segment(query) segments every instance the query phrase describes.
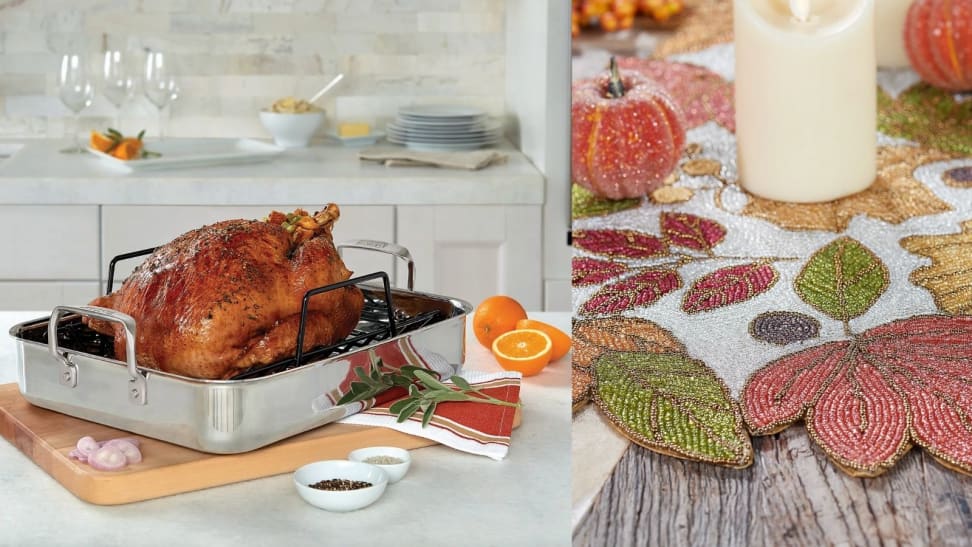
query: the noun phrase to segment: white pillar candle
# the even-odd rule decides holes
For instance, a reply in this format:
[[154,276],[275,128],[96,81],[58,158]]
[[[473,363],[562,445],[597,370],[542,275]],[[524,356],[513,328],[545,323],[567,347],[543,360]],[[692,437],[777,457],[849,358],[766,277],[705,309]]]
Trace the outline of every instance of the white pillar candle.
[[892,68],[906,67],[911,64],[906,52],[904,41],[904,26],[908,10],[913,0],[878,0],[875,5],[875,26],[877,63],[879,67]]
[[866,189],[876,177],[876,76],[874,22],[874,0],[734,0],[735,51],[735,96],[739,179],[744,188],[755,195],[779,201],[804,202],[830,201]]

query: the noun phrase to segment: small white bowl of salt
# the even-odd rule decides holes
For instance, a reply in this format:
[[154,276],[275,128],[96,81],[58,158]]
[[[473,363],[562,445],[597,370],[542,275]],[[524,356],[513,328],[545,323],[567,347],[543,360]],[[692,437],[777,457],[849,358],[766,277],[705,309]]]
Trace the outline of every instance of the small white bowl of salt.
[[403,449],[395,447],[380,446],[378,447],[370,447],[358,449],[349,453],[348,458],[351,461],[363,462],[376,466],[384,471],[388,477],[389,484],[397,482],[403,478],[410,467],[411,459],[409,452]]

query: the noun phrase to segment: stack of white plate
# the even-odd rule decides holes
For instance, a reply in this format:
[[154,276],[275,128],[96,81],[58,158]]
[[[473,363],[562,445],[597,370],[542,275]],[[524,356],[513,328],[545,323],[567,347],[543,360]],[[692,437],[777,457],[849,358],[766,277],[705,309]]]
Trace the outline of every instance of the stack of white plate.
[[387,125],[387,141],[418,150],[469,150],[494,145],[500,140],[502,132],[501,122],[489,119],[484,111],[473,107],[449,105],[424,105],[399,108],[398,117]]

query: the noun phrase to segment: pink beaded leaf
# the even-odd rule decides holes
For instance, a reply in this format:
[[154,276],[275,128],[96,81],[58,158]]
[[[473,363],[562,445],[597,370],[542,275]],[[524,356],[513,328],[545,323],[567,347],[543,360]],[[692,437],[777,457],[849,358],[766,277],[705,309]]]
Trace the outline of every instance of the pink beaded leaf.
[[931,315],[902,319],[871,329],[848,340],[829,343],[786,356],[768,364],[748,378],[741,397],[745,420],[754,435],[769,434],[783,429],[796,420],[804,419],[809,435],[840,467],[854,475],[876,476],[890,468],[915,444],[924,448],[947,467],[972,474],[972,317]]
[[730,131],[735,132],[734,103],[734,85],[712,71],[696,65],[667,61],[629,57],[618,59],[619,68],[639,72],[658,83],[681,107],[688,129],[702,125],[713,120]]

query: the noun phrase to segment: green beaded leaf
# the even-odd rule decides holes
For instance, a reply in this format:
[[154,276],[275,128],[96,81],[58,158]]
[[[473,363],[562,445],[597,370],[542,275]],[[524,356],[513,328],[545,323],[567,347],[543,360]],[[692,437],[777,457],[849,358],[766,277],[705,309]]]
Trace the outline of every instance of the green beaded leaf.
[[955,94],[935,88],[926,83],[920,83],[901,93],[896,100],[878,89],[878,129],[889,136],[906,138],[946,152],[958,153],[967,156],[972,154],[972,140],[969,136],[972,125],[972,101],[957,101]]
[[804,301],[832,318],[845,322],[866,312],[887,289],[889,281],[888,270],[878,257],[859,242],[849,237],[841,237],[816,252],[809,260],[795,280],[795,290]]
[[597,216],[602,216],[629,209],[636,208],[640,205],[641,200],[637,198],[630,199],[612,200],[597,197],[592,193],[579,185],[575,184],[572,187],[572,219],[578,219]]
[[617,428],[634,442],[649,449],[681,458],[741,468],[751,464],[753,455],[750,439],[744,428],[741,413],[737,404],[731,397],[727,386],[706,365],[683,354],[653,354],[638,352],[607,352],[594,362],[593,400]]

